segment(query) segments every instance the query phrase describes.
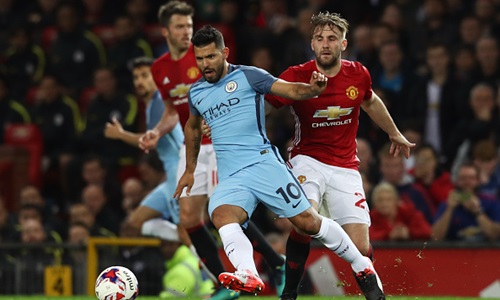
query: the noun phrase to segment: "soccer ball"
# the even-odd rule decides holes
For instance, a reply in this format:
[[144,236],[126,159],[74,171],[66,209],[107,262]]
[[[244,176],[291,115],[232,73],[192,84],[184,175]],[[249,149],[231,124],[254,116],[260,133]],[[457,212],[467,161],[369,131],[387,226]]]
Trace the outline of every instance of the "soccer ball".
[[132,271],[122,266],[111,266],[102,271],[96,280],[95,289],[96,296],[100,300],[132,300],[136,298],[139,292],[138,281]]

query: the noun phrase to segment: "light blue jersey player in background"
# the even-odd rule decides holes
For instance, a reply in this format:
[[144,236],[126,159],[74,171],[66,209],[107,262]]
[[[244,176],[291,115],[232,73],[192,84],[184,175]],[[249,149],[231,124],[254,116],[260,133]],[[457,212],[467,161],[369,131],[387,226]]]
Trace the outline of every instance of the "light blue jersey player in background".
[[[177,200],[172,197],[176,184],[176,177],[179,160],[179,151],[185,139],[179,122],[170,133],[165,135],[160,138],[156,149],[159,157],[162,162],[166,175],[166,180],[160,184],[144,198],[139,207],[132,212],[128,219],[129,225],[137,231],[142,230],[143,234],[160,236],[166,240],[179,240],[176,223],[177,224],[179,220],[179,212]],[[160,94],[156,87],[150,70],[153,60],[146,57],[140,57],[133,60],[133,80],[136,93],[146,102],[146,124],[148,129],[153,128],[160,120],[165,108]],[[139,139],[142,133],[134,133],[123,130],[122,126],[116,119],[106,125],[105,136],[109,138],[119,139],[134,146],[138,146]],[[183,241],[189,246],[190,242],[185,241],[183,236]],[[145,222],[154,219],[155,221]]]
[[219,183],[211,197],[209,204],[209,212],[213,223],[218,230],[227,255],[236,270],[235,273],[226,272],[219,274],[219,281],[228,288],[254,293],[259,293],[265,286],[258,274],[253,257],[253,246],[243,232],[241,226],[246,224],[259,201],[279,216],[288,218],[299,231],[308,234],[322,242],[325,246],[350,263],[354,272],[366,274],[366,279],[372,281],[374,289],[381,289],[380,281],[369,258],[362,256],[349,237],[337,223],[321,216],[312,208],[298,183],[267,138],[265,131],[264,104],[264,94],[270,93],[295,100],[304,100],[320,94],[326,87],[327,78],[321,73],[313,72],[309,84],[283,81],[274,77],[265,71],[254,67],[230,65],[227,61],[229,49],[225,47],[222,35],[219,31],[208,25],[197,31],[192,38],[197,64],[204,77],[193,85],[189,93],[190,116],[185,126],[186,162],[186,170],[179,180],[174,196],[179,197],[186,186],[188,195],[194,182],[194,173],[201,142],[201,127],[203,118],[210,128],[213,145],[216,152],[219,176]]

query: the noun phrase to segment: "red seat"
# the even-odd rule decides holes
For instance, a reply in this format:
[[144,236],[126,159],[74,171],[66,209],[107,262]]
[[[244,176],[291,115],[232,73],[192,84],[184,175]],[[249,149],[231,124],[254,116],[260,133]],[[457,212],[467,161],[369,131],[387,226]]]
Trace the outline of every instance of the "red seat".
[[7,145],[23,147],[29,152],[30,161],[29,168],[29,180],[31,184],[40,187],[41,185],[41,167],[43,152],[43,140],[42,135],[38,127],[32,124],[11,124],[7,126],[5,133],[5,144]]

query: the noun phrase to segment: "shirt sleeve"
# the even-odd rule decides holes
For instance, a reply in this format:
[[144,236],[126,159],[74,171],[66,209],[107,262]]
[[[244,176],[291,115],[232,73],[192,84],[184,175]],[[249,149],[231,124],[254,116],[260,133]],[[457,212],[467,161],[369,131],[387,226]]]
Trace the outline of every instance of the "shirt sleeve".
[[366,81],[366,87],[365,96],[363,100],[369,100],[371,99],[373,94],[372,83],[371,75],[366,67],[360,64],[361,67]]
[[192,114],[196,116],[200,116],[201,115],[199,111],[198,111],[194,105],[194,101],[197,101],[193,99],[192,100],[192,95],[190,91],[188,94],[188,101],[189,109],[191,113]]
[[[293,100],[271,94],[266,94],[265,96],[265,100],[269,103],[276,108],[279,108],[286,105],[291,105],[293,102]],[[280,79],[291,82],[296,82],[295,77],[293,72],[290,68],[286,70],[279,76],[279,80]]]
[[254,90],[262,94],[266,94],[270,93],[271,87],[277,78],[273,76],[266,71],[262,69],[254,67],[246,67],[241,69],[246,77],[249,83]]
[[157,88],[160,92],[162,99],[165,100],[170,98],[169,95],[168,90],[166,90],[162,82],[163,78],[159,78],[161,77],[160,72],[158,72],[158,68],[160,68],[159,63],[160,62],[154,62],[151,68],[152,75]]

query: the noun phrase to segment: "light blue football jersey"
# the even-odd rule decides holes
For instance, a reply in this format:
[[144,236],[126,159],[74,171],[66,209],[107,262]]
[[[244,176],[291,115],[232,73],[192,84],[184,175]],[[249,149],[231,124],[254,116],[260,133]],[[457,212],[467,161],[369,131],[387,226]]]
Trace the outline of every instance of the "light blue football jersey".
[[188,99],[191,113],[203,117],[211,129],[212,140],[217,159],[219,181],[247,166],[269,159],[277,159],[282,161],[276,148],[271,145],[266,135],[265,125],[264,94],[269,94],[272,84],[278,79],[263,70],[255,67],[234,65],[229,64],[228,73],[216,83],[212,84],[202,78],[191,86]]
[[[179,151],[184,141],[184,136],[181,125],[178,123],[171,132],[161,137],[160,138],[157,145],[157,151],[160,159],[163,163],[164,170],[167,172],[168,177],[172,177],[174,184],[174,189],[175,187],[177,170],[179,159]],[[146,121],[147,129],[151,129],[155,127],[157,123],[161,120],[165,107],[160,92],[156,91],[146,108]]]

